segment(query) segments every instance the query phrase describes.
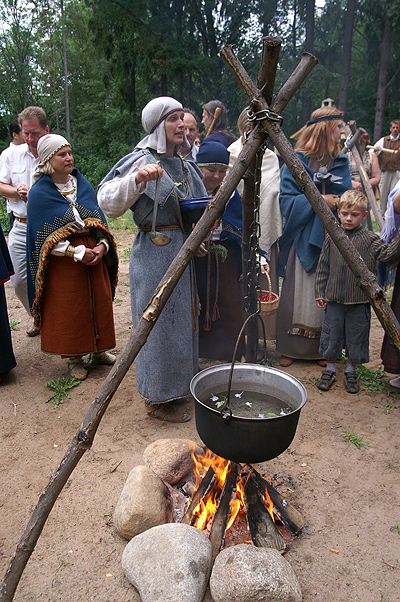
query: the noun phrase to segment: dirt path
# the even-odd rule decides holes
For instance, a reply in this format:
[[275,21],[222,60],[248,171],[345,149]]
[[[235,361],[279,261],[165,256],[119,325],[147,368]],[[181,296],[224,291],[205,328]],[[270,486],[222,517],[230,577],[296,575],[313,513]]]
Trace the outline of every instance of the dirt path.
[[[307,522],[302,534],[293,541],[286,557],[292,564],[300,580],[304,602],[398,602],[400,574],[400,394],[389,398],[386,392],[365,392],[352,396],[343,391],[341,366],[337,386],[327,393],[320,393],[312,382],[321,369],[312,362],[296,362],[286,371],[303,380],[308,391],[308,401],[302,411],[295,439],[289,449],[278,458],[257,467],[266,474],[277,475],[282,482],[281,491],[303,512]],[[139,597],[121,572],[121,555],[126,543],[114,530],[111,516],[128,473],[134,465],[142,463],[142,453],[147,445],[161,437],[189,437],[200,442],[194,422],[178,425],[157,422],[147,417],[136,386],[133,366],[114,397],[99,427],[92,449],[84,455],[56,503],[22,578],[14,600],[18,602],[76,602],[81,599],[99,602],[139,602]],[[10,320],[22,320],[13,333],[13,343],[18,366],[0,387],[0,569],[2,577],[39,496],[64,454],[91,402],[97,393],[109,369],[104,366],[94,368],[85,382],[70,391],[70,397],[56,410],[44,402],[50,393],[45,383],[66,373],[66,361],[40,353],[40,337],[29,339],[25,334],[28,319],[10,284],[6,286]],[[131,234],[120,230],[117,236],[122,259],[119,285],[114,306],[117,335],[117,352],[121,351],[129,336],[130,317],[127,255],[123,252],[130,244]],[[371,369],[378,369],[382,330],[374,317],[371,330]],[[366,443],[359,449],[343,437],[343,428]]]

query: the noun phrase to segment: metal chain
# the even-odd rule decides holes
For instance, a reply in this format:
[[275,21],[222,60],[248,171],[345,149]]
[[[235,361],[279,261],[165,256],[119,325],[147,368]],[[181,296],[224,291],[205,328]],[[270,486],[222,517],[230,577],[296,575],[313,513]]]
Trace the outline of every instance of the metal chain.
[[255,276],[255,290],[258,308],[258,312],[261,308],[261,289],[259,283],[259,271],[260,266],[258,257],[259,255],[259,240],[261,229],[259,218],[260,206],[261,165],[267,144],[265,141],[259,148],[256,154],[255,177],[254,212],[253,217],[253,221],[250,227],[251,233],[249,239],[249,258],[246,265],[246,289],[244,299],[244,308],[247,315],[251,312],[251,294],[254,283],[254,274]]
[[283,121],[283,117],[277,113],[272,111],[268,109],[264,109],[257,111],[255,111],[250,107],[247,112],[247,115],[250,122],[257,121],[262,121],[266,119],[278,123],[282,126]]

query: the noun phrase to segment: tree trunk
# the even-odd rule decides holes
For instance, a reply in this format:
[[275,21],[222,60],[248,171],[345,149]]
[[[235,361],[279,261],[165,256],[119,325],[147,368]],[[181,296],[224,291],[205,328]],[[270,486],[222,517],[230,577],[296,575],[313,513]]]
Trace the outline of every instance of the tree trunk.
[[375,114],[375,120],[373,140],[376,141],[382,138],[385,112],[386,89],[391,52],[392,38],[392,19],[387,13],[385,17],[382,41],[380,47],[380,53],[379,76],[377,92],[377,96]]
[[65,103],[66,134],[67,140],[71,141],[70,123],[69,102],[68,89],[68,80],[67,57],[66,46],[65,25],[64,0],[61,0],[61,15],[62,29],[63,51],[64,77]]
[[[315,20],[315,0],[306,0],[306,36],[304,50],[312,55],[314,52],[314,42]],[[310,86],[306,82],[303,88],[302,103],[302,126],[306,123],[310,116],[312,111],[311,102]]]
[[346,109],[348,94],[348,88],[350,76],[351,57],[354,21],[355,16],[356,0],[347,0],[343,46],[342,68],[339,95],[338,106],[340,110],[345,111]]

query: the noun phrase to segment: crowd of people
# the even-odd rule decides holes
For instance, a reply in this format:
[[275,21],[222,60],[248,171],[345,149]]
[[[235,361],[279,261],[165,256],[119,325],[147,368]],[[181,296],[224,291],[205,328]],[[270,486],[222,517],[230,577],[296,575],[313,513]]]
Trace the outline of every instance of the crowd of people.
[[[10,278],[16,294],[33,320],[27,331],[28,336],[40,335],[42,352],[67,357],[69,374],[83,381],[89,372],[83,358],[89,354],[95,363],[111,365],[116,361],[112,302],[117,284],[118,257],[114,238],[107,225],[106,216],[119,217],[130,209],[138,231],[133,240],[129,266],[132,320],[135,327],[164,274],[195,225],[184,223],[181,206],[185,201],[212,198],[242,150],[252,127],[245,108],[238,120],[239,139],[228,128],[227,110],[219,99],[202,105],[203,134],[197,114],[171,97],[159,97],[150,101],[142,110],[142,125],[147,135],[136,144],[132,152],[118,161],[100,183],[97,193],[75,167],[70,142],[60,135],[50,134],[44,111],[39,107],[28,107],[10,125],[11,144],[0,156],[0,194],[6,198],[11,230],[6,244],[4,233],[0,231],[0,332],[2,349],[0,377],[16,367],[3,284]],[[271,278],[273,291],[281,294],[278,312],[268,319],[270,337],[275,339],[280,366],[288,367],[297,359],[317,362],[324,369],[317,386],[327,391],[336,380],[336,363],[344,350],[348,361],[343,385],[348,393],[359,392],[356,366],[369,361],[370,306],[354,277],[287,165],[280,171],[277,154],[267,148],[261,166],[259,252]],[[185,422],[191,419],[189,382],[199,369],[199,357],[230,362],[237,342],[236,360],[242,359],[246,340],[236,341],[244,320],[241,284],[242,260],[242,181],[176,286],[136,360],[137,385],[148,415],[167,422]],[[367,131],[360,138],[361,157],[386,223],[381,236],[365,227],[369,207],[352,153],[343,153],[344,114],[334,107],[323,106],[312,113],[297,142],[295,152],[329,208],[372,272],[378,260],[395,268],[400,259],[400,120],[391,121],[390,133],[371,147]],[[400,360],[386,336],[382,348],[382,363],[388,372],[400,375]],[[396,275],[392,307],[400,318],[400,276]],[[400,376],[391,380],[392,386],[400,388]]]

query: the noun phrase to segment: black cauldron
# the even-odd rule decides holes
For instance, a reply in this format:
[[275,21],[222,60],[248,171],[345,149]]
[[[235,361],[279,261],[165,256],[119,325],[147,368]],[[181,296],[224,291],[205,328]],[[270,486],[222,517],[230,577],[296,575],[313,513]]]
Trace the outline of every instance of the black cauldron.
[[195,415],[197,432],[204,443],[215,454],[238,463],[252,463],[262,462],[275,458],[288,448],[294,437],[301,409],[307,400],[306,388],[295,378],[280,370],[255,364],[235,364],[232,379],[232,388],[257,393],[266,393],[279,399],[294,410],[288,414],[267,418],[254,417],[250,418],[238,416],[209,406],[202,402],[201,398],[206,399],[210,391],[217,388],[227,390],[231,365],[227,364],[210,367],[198,373],[191,381],[190,389],[195,401]]

